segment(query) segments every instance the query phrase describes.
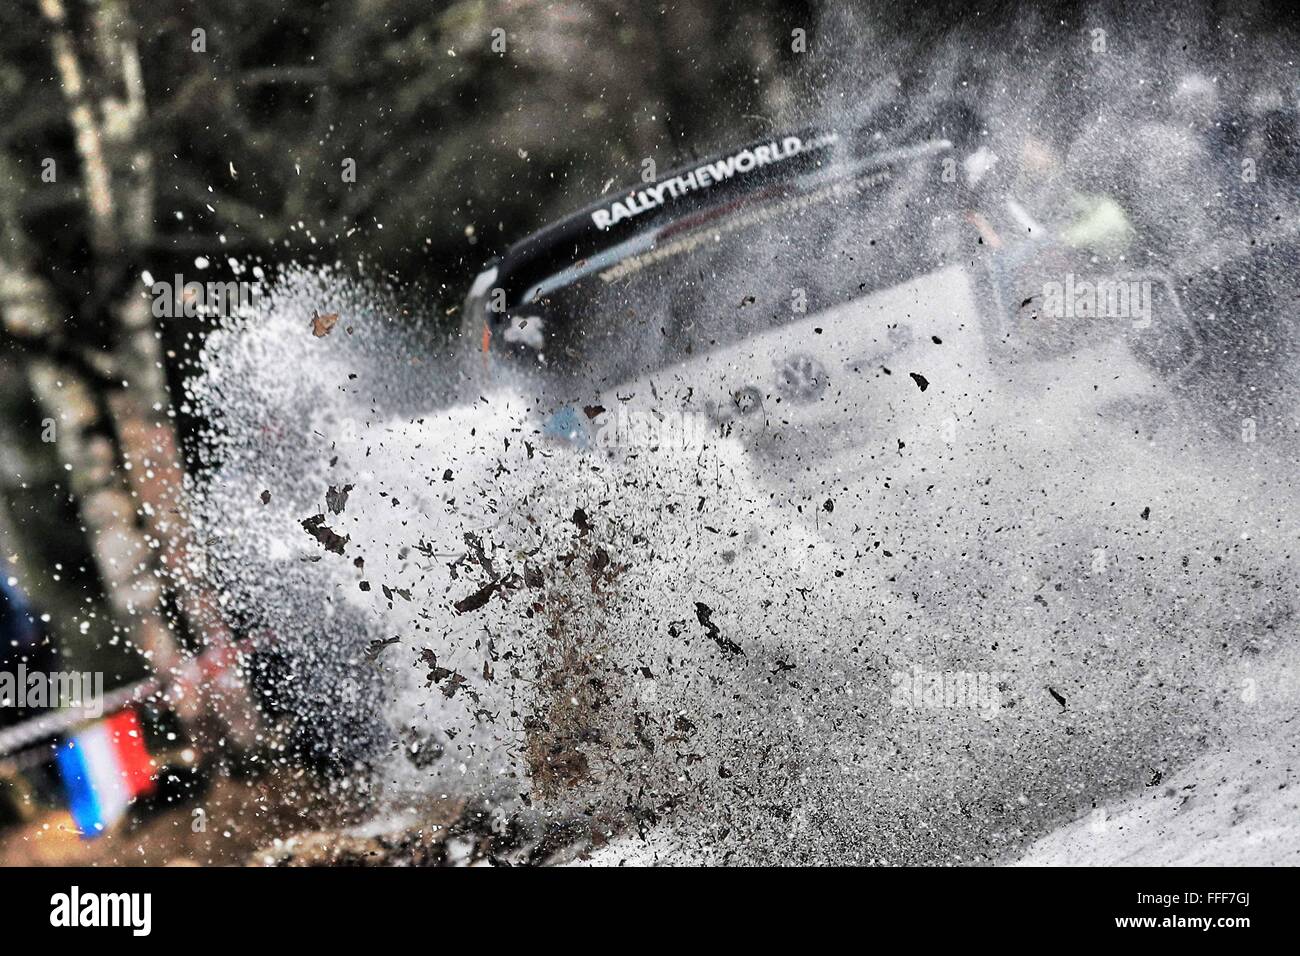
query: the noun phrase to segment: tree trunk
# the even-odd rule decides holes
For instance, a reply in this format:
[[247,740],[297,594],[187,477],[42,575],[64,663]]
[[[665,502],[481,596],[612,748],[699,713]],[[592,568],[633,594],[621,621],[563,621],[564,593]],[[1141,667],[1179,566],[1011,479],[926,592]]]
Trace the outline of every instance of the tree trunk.
[[[103,362],[103,381],[82,381],[46,361],[31,364],[35,393],[59,422],[58,447],[74,478],[74,488],[112,606],[132,621],[131,632],[156,669],[164,674],[180,660],[179,644],[168,624],[163,601],[169,586],[189,627],[205,647],[225,649],[232,640],[212,593],[195,569],[183,499],[183,472],[160,340],[146,295],[133,280],[154,234],[152,160],[140,137],[146,106],[135,28],[125,1],[104,0],[92,6],[83,30],[73,29],[62,0],[41,0],[41,11],[49,25],[54,62],[67,104],[85,191],[93,264],[92,320],[106,324],[112,344],[109,354],[87,360]],[[51,292],[32,272],[10,262],[6,272],[27,289],[27,309],[45,313],[43,324],[50,333],[59,326]],[[243,685],[227,674],[215,690],[227,707],[232,730],[242,739],[252,733],[252,714]]]

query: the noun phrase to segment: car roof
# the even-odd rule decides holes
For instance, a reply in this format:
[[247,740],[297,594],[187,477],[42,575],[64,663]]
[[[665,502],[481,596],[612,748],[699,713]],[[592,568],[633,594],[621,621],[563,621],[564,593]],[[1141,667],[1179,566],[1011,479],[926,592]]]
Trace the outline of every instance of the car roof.
[[[716,206],[745,193],[804,176],[829,162],[843,144],[843,137],[833,131],[803,130],[766,137],[676,168],[648,182],[613,191],[511,245],[493,264],[499,270],[496,284],[505,288],[511,304],[541,276],[551,274],[578,260],[615,246],[638,233]],[[781,159],[758,165],[701,188],[694,188],[673,197],[665,185],[712,169],[758,150],[775,150],[781,150]],[[656,190],[665,198],[653,208],[601,227],[594,217],[631,198],[637,206],[637,197]],[[785,155],[790,141],[798,142],[797,152]]]

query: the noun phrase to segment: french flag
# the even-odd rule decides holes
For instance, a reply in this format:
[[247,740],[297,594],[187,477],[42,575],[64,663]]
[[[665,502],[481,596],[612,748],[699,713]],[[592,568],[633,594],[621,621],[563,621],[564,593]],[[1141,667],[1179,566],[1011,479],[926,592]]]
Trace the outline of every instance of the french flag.
[[96,723],[63,743],[57,752],[56,759],[74,820],[83,838],[95,838],[123,817],[129,804],[135,797],[152,792],[154,785],[154,764],[147,751],[139,719],[134,709],[127,709]]

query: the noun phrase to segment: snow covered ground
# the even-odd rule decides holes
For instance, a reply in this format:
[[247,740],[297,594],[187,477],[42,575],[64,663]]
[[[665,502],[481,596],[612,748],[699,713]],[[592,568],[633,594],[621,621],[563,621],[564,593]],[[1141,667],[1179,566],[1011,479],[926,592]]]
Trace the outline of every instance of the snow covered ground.
[[1159,866],[1236,865],[1300,865],[1300,668],[1293,653],[1289,662],[1262,669],[1258,679],[1276,692],[1278,708],[1260,710],[1258,719],[1241,722],[1224,746],[1194,760],[1166,778],[1129,795],[1102,803],[1089,814],[1036,841],[1017,861],[1018,866],[1154,865]]

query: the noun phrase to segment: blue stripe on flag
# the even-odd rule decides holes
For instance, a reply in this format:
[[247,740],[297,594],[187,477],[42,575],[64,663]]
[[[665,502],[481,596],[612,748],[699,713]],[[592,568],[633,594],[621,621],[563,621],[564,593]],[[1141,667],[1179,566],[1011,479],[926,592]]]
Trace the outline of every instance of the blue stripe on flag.
[[75,739],[63,742],[56,754],[56,761],[66,792],[71,814],[83,837],[93,838],[102,834],[106,825],[99,799],[92,781],[84,750]]

